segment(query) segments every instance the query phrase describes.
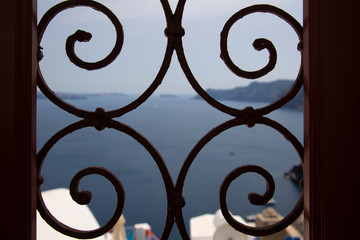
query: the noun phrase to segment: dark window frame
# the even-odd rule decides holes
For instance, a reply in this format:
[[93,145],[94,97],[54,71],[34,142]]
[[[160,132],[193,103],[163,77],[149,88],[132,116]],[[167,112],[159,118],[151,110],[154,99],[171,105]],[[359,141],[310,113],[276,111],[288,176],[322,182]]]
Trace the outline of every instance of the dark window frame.
[[[305,186],[305,239],[318,240],[343,239],[357,234],[356,217],[360,211],[355,198],[360,192],[357,165],[357,138],[359,130],[357,126],[356,116],[359,116],[359,109],[356,105],[357,92],[356,71],[359,64],[359,49],[353,38],[359,35],[358,16],[356,3],[340,2],[333,0],[304,0],[304,44],[305,138],[304,182]],[[2,118],[1,150],[2,154],[2,200],[3,206],[2,239],[36,240],[36,213],[35,131],[36,57],[37,53],[36,20],[36,0],[29,1],[13,0],[3,2],[0,12],[2,28],[1,46],[2,58],[1,64],[2,80],[1,90]]]

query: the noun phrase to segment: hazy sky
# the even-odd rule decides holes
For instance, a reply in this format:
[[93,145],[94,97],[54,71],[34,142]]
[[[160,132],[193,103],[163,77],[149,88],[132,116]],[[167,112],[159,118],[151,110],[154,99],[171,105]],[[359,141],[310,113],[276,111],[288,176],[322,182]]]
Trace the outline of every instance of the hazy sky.
[[[65,52],[65,44],[67,37],[79,29],[92,33],[93,37],[88,43],[77,43],[75,50],[79,57],[87,61],[98,61],[107,55],[111,50],[115,41],[115,32],[113,26],[106,16],[90,8],[80,7],[67,10],[57,15],[49,25],[40,44],[43,48],[44,57],[40,64],[42,72],[48,84],[53,91],[80,92],[90,93],[99,92],[119,92],[131,94],[138,94],[143,92],[153,81],[162,63],[166,46],[166,38],[164,34],[166,23],[162,7],[159,0],[99,0],[99,2],[111,9],[121,22],[124,30],[124,44],[121,52],[115,61],[103,69],[91,71],[81,69],[71,63],[68,59]],[[220,33],[227,20],[235,13],[244,7],[256,4],[270,4],[278,7],[289,13],[302,24],[302,0],[263,0],[259,1],[241,0],[187,0],[185,7],[183,22],[185,33],[183,40],[185,54],[193,74],[204,89],[210,88],[225,89],[247,85],[255,80],[240,79],[230,71],[219,57],[220,51]],[[271,14],[257,13],[239,20],[230,31],[228,47],[230,55],[235,63],[241,68],[248,71],[258,70],[267,64],[269,53],[265,50],[260,52],[253,49],[252,42],[257,38],[266,38],[272,41],[278,51],[278,62],[275,69],[270,73],[256,81],[270,81],[280,79],[295,79],[300,65],[300,54],[296,49],[298,42],[297,34],[282,20]],[[165,77],[161,86],[156,90],[155,94],[168,93],[195,93],[188,82],[180,67],[174,53],[170,68]],[[56,0],[38,0],[38,21],[46,11],[60,1]],[[174,10],[178,1],[170,0],[171,5]]]

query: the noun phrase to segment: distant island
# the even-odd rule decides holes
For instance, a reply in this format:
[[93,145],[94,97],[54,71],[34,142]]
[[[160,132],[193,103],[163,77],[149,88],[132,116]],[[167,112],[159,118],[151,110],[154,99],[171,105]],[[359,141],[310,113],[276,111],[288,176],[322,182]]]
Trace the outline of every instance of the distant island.
[[[286,94],[290,89],[295,81],[285,80],[277,80],[270,82],[253,82],[249,85],[244,87],[237,87],[233,89],[221,90],[213,89],[209,89],[206,91],[209,95],[218,100],[244,101],[253,102],[273,102]],[[295,98],[284,106],[288,108],[302,110],[303,108],[303,89],[301,89]],[[196,96],[195,99],[201,99],[201,96]]]
[[179,95],[171,94],[161,94],[160,97],[163,98],[177,98],[178,96]]
[[[71,93],[61,92],[57,92],[56,94],[59,98],[64,99],[87,99],[87,97],[93,97],[110,96],[126,96],[126,94],[120,93]],[[40,99],[47,99],[47,98],[42,92],[38,91],[37,94],[37,98]]]
[[300,181],[303,180],[303,169],[301,164],[297,164],[299,165],[294,165],[289,171],[284,173],[284,177],[293,181],[296,185],[300,187]]

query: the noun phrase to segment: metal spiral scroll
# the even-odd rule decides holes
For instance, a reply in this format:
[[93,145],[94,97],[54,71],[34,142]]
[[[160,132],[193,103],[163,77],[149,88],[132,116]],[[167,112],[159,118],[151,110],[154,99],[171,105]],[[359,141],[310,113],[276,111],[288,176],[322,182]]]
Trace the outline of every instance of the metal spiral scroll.
[[[190,167],[200,151],[214,138],[226,130],[243,125],[253,127],[259,124],[267,126],[282,134],[292,145],[298,153],[302,165],[303,161],[303,147],[296,137],[284,127],[278,123],[263,116],[283,106],[295,97],[303,83],[303,72],[301,64],[297,78],[292,87],[286,95],[265,107],[255,109],[248,107],[241,109],[236,109],[225,105],[212,98],[200,85],[191,71],[185,56],[182,41],[185,31],[181,24],[186,0],[179,0],[174,13],[167,0],[160,0],[165,15],[167,26],[164,32],[168,40],[162,64],[152,83],[136,100],[125,106],[111,111],[106,111],[102,108],[98,108],[94,111],[79,109],[62,100],[49,88],[38,65],[38,86],[47,98],[60,108],[83,119],[62,129],[49,139],[37,155],[38,187],[37,192],[38,198],[37,207],[44,220],[59,232],[77,238],[94,238],[104,234],[113,227],[123,211],[125,200],[125,193],[120,181],[113,173],[101,167],[89,167],[78,172],[70,182],[70,195],[78,204],[88,204],[91,200],[91,192],[78,190],[78,185],[83,177],[92,174],[101,175],[111,182],[117,194],[117,204],[115,212],[107,224],[97,229],[88,231],[81,231],[70,227],[58,221],[48,210],[42,198],[40,187],[44,180],[41,174],[41,169],[47,154],[58,141],[67,135],[84,128],[93,127],[100,131],[106,127],[126,134],[142,145],[151,156],[159,169],[163,180],[167,198],[167,215],[161,239],[168,239],[175,223],[183,239],[189,239],[183,216],[182,209],[185,205],[185,200],[182,194],[185,180]],[[175,50],[179,63],[191,86],[205,101],[218,110],[235,118],[217,126],[204,136],[194,147],[184,162],[175,185],[170,175],[164,160],[154,146],[143,136],[128,126],[112,119],[123,115],[135,109],[147,100],[161,83],[170,65],[171,59]],[[121,51],[124,38],[123,30],[120,22],[112,12],[100,3],[90,0],[69,0],[58,4],[48,10],[42,18],[38,25],[39,61],[43,58],[41,40],[46,29],[51,20],[60,12],[70,8],[81,6],[89,7],[106,15],[114,26],[117,34],[115,46],[107,57],[97,62],[90,63],[84,61],[77,56],[74,49],[76,41],[85,42],[90,41],[92,34],[80,29],[66,39],[65,50],[70,61],[79,67],[88,70],[95,70],[106,66],[114,61]],[[249,201],[254,204],[263,205],[271,198],[275,190],[275,185],[272,176],[264,169],[259,166],[245,165],[235,169],[226,176],[219,190],[219,197],[220,207],[225,218],[230,225],[237,230],[247,234],[259,236],[272,234],[282,230],[296,220],[303,210],[303,192],[292,211],[279,222],[271,226],[260,228],[246,226],[236,221],[229,212],[226,201],[227,189],[234,180],[244,173],[249,172],[260,174],[266,180],[267,190],[265,194],[249,193]],[[243,9],[234,14],[225,24],[221,34],[220,42],[221,58],[229,69],[238,76],[250,79],[255,79],[265,75],[275,68],[277,57],[276,50],[273,44],[268,39],[256,39],[253,44],[254,48],[259,51],[265,49],[269,50],[269,63],[259,71],[249,72],[241,69],[232,62],[227,50],[227,40],[229,32],[234,23],[247,15],[258,12],[263,12],[273,14],[285,20],[294,30],[299,38],[298,49],[302,56],[302,27],[294,18],[282,10],[271,5],[255,5]]]
[[[38,61],[41,61],[43,57],[41,42],[44,33],[48,25],[55,16],[59,13],[70,8],[84,6],[89,7],[106,15],[115,27],[117,36],[115,46],[108,56],[98,62],[92,63],[85,62],[76,56],[74,49],[75,41],[86,42],[91,40],[91,34],[83,30],[79,30],[70,36],[68,38],[66,42],[66,52],[70,61],[79,67],[89,70],[93,70],[102,68],[114,61],[119,54],[121,50],[124,38],[122,26],[120,22],[114,14],[110,10],[100,3],[90,0],[70,0],[59,3],[47,11],[41,19],[38,25],[38,41],[39,45],[38,54]],[[168,45],[166,48],[163,61],[158,73],[149,87],[136,100],[125,106],[114,110],[106,111],[88,111],[83,109],[79,109],[61,99],[51,90],[43,76],[40,67],[38,66],[37,82],[39,89],[43,92],[45,96],[60,108],[68,112],[81,118],[91,119],[108,118],[112,118],[121,116],[135,109],[148,99],[161,83],[170,65],[173,50],[170,39]],[[164,9],[166,9],[167,4],[163,1],[162,2]],[[170,20],[170,15],[166,17]]]
[[[113,120],[103,120],[99,121],[95,120],[82,120],[66,127],[54,135],[42,148],[37,155],[38,187],[38,200],[37,207],[41,215],[48,224],[58,231],[66,235],[82,239],[93,238],[103,235],[113,227],[121,215],[124,206],[125,198],[125,193],[121,183],[117,177],[108,170],[101,167],[90,167],[82,170],[75,175],[70,184],[70,194],[75,201],[80,204],[88,204],[91,200],[91,193],[87,191],[79,191],[78,186],[81,179],[86,175],[97,174],[102,176],[109,180],[117,193],[117,204],[115,212],[110,220],[103,226],[98,229],[89,231],[81,231],[65,225],[57,220],[47,209],[42,197],[40,187],[44,180],[42,176],[40,175],[42,166],[47,154],[56,143],[61,139],[75,131],[89,127],[93,127],[99,130],[107,128],[113,129],[126,134],[134,139],[145,148],[147,152],[151,155],[157,166],[162,176],[166,190],[167,198],[170,199],[173,197],[173,183],[164,161],[158,152],[147,139],[127,125],[121,123]],[[164,229],[171,229],[173,224],[171,221],[167,221]],[[168,219],[172,218],[171,213],[169,213]],[[169,207],[172,203],[168,202]]]
[[[173,182],[162,158],[158,152],[147,139],[129,127],[116,121],[111,120],[111,118],[120,116],[136,108],[144,102],[155,90],[160,84],[169,66],[172,55],[172,51],[171,47],[167,47],[162,65],[152,84],[148,88],[138,99],[124,107],[110,111],[106,111],[102,108],[98,108],[93,112],[77,108],[64,101],[55,94],[48,86],[41,72],[40,66],[38,66],[38,75],[37,82],[38,86],[48,99],[62,109],[74,115],[84,119],[65,128],[54,135],[44,146],[37,155],[38,187],[37,193],[38,197],[38,202],[37,207],[43,219],[56,230],[68,236],[84,239],[95,238],[104,234],[112,228],[120,217],[123,210],[125,198],[125,194],[121,183],[114,174],[107,170],[100,167],[93,167],[87,168],[79,172],[73,179],[70,184],[70,193],[75,202],[82,204],[87,204],[91,199],[91,193],[87,191],[83,191],[79,192],[77,188],[79,182],[83,176],[91,174],[101,175],[109,180],[117,193],[118,200],[115,212],[109,221],[103,226],[98,229],[87,231],[83,231],[72,228],[58,221],[48,210],[42,198],[40,187],[44,180],[41,174],[41,168],[47,153],[58,140],[73,132],[85,127],[93,127],[99,130],[106,128],[111,128],[125,133],[132,137],[148,151],[154,160],[160,171],[165,185],[169,209],[174,203],[169,201],[173,198]],[[111,11],[101,4],[97,2],[89,0],[70,0],[58,4],[47,11],[38,24],[38,32],[39,52],[38,61],[41,61],[43,57],[41,42],[42,37],[50,21],[60,12],[70,8],[82,6],[89,7],[106,15],[115,27],[117,36],[115,46],[108,56],[98,62],[92,63],[85,62],[75,55],[74,46],[76,41],[80,41],[85,42],[91,40],[91,34],[82,30],[77,31],[67,39],[65,49],[70,61],[79,67],[89,70],[95,70],[106,66],[115,60],[121,50],[124,38],[123,32],[121,24],[117,18]],[[168,238],[174,222],[172,212],[168,210],[168,214],[164,228],[163,238]]]
[[[270,200],[275,190],[275,185],[272,176],[264,169],[258,166],[252,165],[245,165],[237,168],[227,175],[224,180],[219,191],[220,208],[222,211],[223,215],[229,224],[237,230],[250,235],[261,236],[272,234],[281,231],[294,222],[300,215],[303,209],[303,193],[299,198],[297,203],[291,212],[286,217],[276,224],[263,228],[247,226],[235,220],[230,213],[227,207],[226,198],[226,193],[231,182],[245,172],[251,172],[259,174],[264,177],[267,183],[267,190],[265,194],[261,195],[257,193],[249,193],[249,200],[252,204],[259,205],[264,205]],[[280,124],[266,117],[259,117],[255,119],[236,118],[219,125],[204,136],[195,146],[186,159],[179,175],[175,188],[175,192],[182,192],[185,180],[188,172],[193,162],[199,153],[210,141],[223,132],[234,127],[244,125],[251,127],[255,127],[258,123],[269,127],[281,133],[292,145],[295,149],[300,159],[301,165],[303,162],[303,148],[301,144],[293,134]],[[182,212],[178,211],[176,215],[179,219],[183,219]],[[178,224],[179,229],[185,229],[185,226]],[[180,220],[179,223],[183,223]]]

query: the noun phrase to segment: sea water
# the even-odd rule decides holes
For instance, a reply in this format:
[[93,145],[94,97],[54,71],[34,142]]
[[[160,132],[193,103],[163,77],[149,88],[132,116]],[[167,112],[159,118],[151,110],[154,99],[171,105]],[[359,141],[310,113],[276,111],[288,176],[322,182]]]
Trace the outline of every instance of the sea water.
[[[72,178],[78,171],[91,166],[102,166],[113,172],[119,179],[124,187],[126,197],[124,213],[127,225],[146,222],[150,224],[155,235],[161,236],[165,224],[167,209],[166,193],[161,174],[150,154],[136,141],[124,133],[111,129],[97,130],[93,128],[85,128],[67,135],[54,145],[46,157],[41,172],[44,177],[44,183],[41,187],[42,191],[62,187],[68,188]],[[291,144],[276,130],[264,125],[255,125],[254,127],[238,126],[225,131],[213,139],[200,151],[190,168],[184,184],[183,193],[186,203],[183,212],[186,227],[190,234],[189,223],[190,218],[207,213],[214,213],[219,207],[218,193],[221,183],[229,172],[241,165],[250,164],[259,165],[271,173],[276,183],[274,198],[276,202],[274,207],[282,215],[288,214],[295,205],[300,195],[300,188],[282,175],[293,166],[300,163],[300,159]],[[202,100],[195,100],[190,96],[165,97],[153,96],[136,109],[115,120],[128,125],[148,139],[161,155],[175,184],[185,159],[199,140],[215,127],[228,120],[232,117],[215,109]],[[251,205],[246,198],[250,192],[264,193],[266,188],[265,180],[253,172],[237,178],[230,186],[227,196],[227,203],[231,212],[244,218],[247,215],[261,212],[265,207]],[[37,101],[37,152],[57,132],[80,119],[60,109],[48,100]],[[116,194],[111,184],[101,176],[91,175],[84,178],[79,185],[80,190],[88,190],[92,192],[93,198],[89,206],[100,224],[105,224],[112,216],[116,203]],[[136,96],[91,96],[84,99],[71,99],[67,101],[77,107],[92,111],[98,107],[104,107],[107,111],[124,106],[134,100]],[[283,125],[302,142],[303,134],[303,113],[297,110],[279,109],[267,116]],[[226,102],[222,102],[240,108],[247,106],[260,107],[267,103]],[[180,239],[175,224],[170,239]]]

